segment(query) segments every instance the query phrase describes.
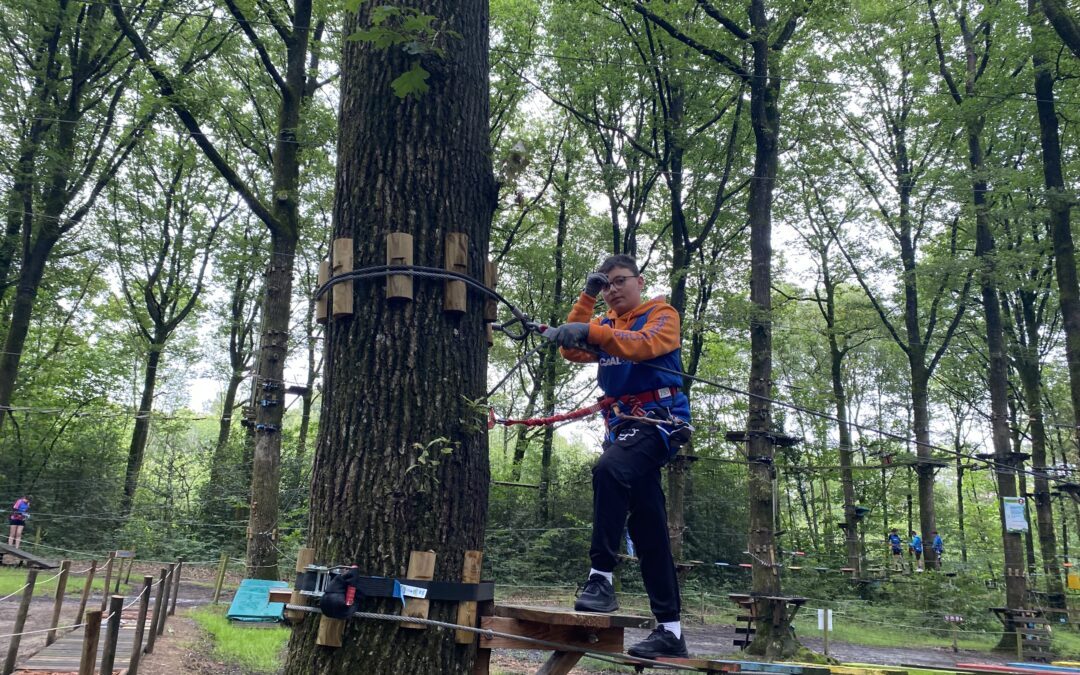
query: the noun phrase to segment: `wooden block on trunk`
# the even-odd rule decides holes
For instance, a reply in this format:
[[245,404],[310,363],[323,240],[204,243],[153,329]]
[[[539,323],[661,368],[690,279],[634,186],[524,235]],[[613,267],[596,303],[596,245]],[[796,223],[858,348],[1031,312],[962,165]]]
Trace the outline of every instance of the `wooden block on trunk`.
[[[387,235],[386,265],[413,265],[413,235],[401,232],[392,232]],[[413,300],[413,277],[408,275],[391,275],[387,277],[386,294],[387,299],[398,299]]]
[[[332,272],[336,276],[353,270],[353,238],[338,238],[333,241],[332,258]],[[353,281],[344,281],[336,284],[332,290],[332,314],[334,318],[351,315],[353,311]]]
[[[622,652],[624,632],[622,627],[599,628],[583,626],[551,625],[496,616],[481,617],[481,628],[530,638],[556,642],[566,645],[586,649],[610,652]],[[480,647],[486,649],[519,649],[542,650],[547,649],[529,642],[501,637],[488,637],[481,634]]]
[[325,616],[320,616],[320,620],[316,642],[317,645],[337,648],[342,646],[342,641],[345,624],[344,620],[330,618]]
[[[432,551],[411,551],[406,578],[411,579],[429,581],[433,579],[436,559],[436,553]],[[428,618],[430,602],[426,599],[411,597],[406,597],[402,615],[417,618]],[[427,627],[419,624],[403,623],[399,625],[404,628],[423,630]]]
[[[462,579],[462,583],[479,583],[481,577],[482,559],[483,555],[481,551],[465,551],[464,556]],[[463,602],[458,604],[457,617],[457,625],[475,626],[477,621],[477,602]],[[455,634],[455,639],[458,644],[472,644],[475,640],[476,634],[469,631],[457,630]]]
[[[317,323],[322,324],[326,324],[328,319],[329,300],[333,290],[329,290],[316,300],[315,314]],[[317,280],[318,288],[321,288],[329,279],[331,275],[330,264],[328,260],[320,261]]]
[[[446,270],[462,274],[468,274],[468,235],[464,233],[447,233],[445,241],[445,262],[444,266]],[[467,308],[467,289],[464,281],[446,281],[444,285],[444,312],[465,312]]]
[[[299,589],[270,589],[270,602],[284,602],[296,605],[306,605],[308,596],[302,595]],[[302,573],[308,566],[314,562],[315,552],[313,548],[302,548],[298,551],[295,569],[297,573]],[[295,624],[300,622],[307,616],[306,612],[286,609],[284,613],[286,619]],[[285,595],[285,591],[289,591],[287,599],[275,600],[275,590],[279,590],[279,597]]]

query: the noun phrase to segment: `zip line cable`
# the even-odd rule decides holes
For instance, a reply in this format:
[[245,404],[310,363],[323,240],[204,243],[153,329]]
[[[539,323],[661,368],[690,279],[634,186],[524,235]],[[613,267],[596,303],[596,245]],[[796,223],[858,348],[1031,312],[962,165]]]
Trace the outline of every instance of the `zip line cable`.
[[[930,443],[924,443],[907,436],[853,421],[844,422],[832,414],[816,410],[797,404],[757,394],[704,377],[687,373],[648,362],[642,362],[637,364],[662,372],[693,380],[732,394],[747,397],[839,424],[847,424],[850,428],[933,450],[947,455],[983,463],[1000,472],[1014,472],[1045,479],[1062,485],[1073,485],[1071,481],[1064,480],[1044,472],[1025,469],[1000,462],[988,457],[978,457]],[[535,322],[498,292],[466,274],[432,267],[409,265],[378,265],[338,274],[332,277],[316,290],[314,297],[317,301],[336,284],[347,281],[376,279],[392,275],[401,275],[435,279],[461,281],[481,294],[487,295],[505,305],[515,318],[502,327],[520,323],[526,333],[536,333],[542,335],[543,325]],[[917,466],[935,466],[926,458],[918,458]],[[525,339],[523,334],[510,336],[514,339]]]

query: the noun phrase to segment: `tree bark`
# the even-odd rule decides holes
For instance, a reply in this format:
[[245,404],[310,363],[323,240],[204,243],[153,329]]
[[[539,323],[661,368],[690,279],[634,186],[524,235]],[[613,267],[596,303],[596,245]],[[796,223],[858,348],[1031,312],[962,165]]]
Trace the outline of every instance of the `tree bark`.
[[147,441],[149,436],[150,420],[157,380],[157,374],[164,346],[160,341],[149,344],[144,376],[144,381],[139,406],[136,412],[134,426],[127,461],[123,494],[119,510],[122,516],[128,515],[131,511],[144,458]]
[[[356,281],[352,316],[339,318],[327,325],[327,375],[313,474],[308,540],[321,563],[355,563],[364,574],[405,577],[410,550],[436,551],[435,579],[459,580],[464,550],[481,549],[486,522],[489,473],[485,412],[470,404],[485,394],[486,349],[481,296],[470,294],[468,311],[460,315],[443,312],[443,282],[417,278],[414,301],[387,303],[381,282]],[[381,50],[361,42],[345,42],[341,67],[340,127],[334,220],[334,236],[354,238],[354,269],[385,263],[385,235],[398,230],[414,235],[416,264],[442,267],[445,236],[452,231],[468,234],[468,275],[482,280],[496,195],[491,165],[488,129],[488,5],[482,0],[429,0],[411,5],[456,37],[445,57],[426,56],[430,90],[417,98],[396,99],[389,83],[412,65],[402,50]],[[316,648],[317,621],[306,622],[293,631],[284,672],[289,675],[365,673],[468,673],[476,651],[455,645],[453,631],[399,629],[395,622],[350,621],[340,649]],[[372,6],[366,3],[345,21],[346,34],[367,26]],[[456,604],[431,602],[431,618],[455,621]],[[400,612],[399,601],[374,602],[374,611]]]
[[[1069,376],[1074,425],[1072,437],[1075,451],[1080,448],[1080,282],[1078,284],[1074,244],[1071,229],[1071,214],[1072,198],[1065,189],[1058,119],[1056,109],[1053,74],[1051,70],[1055,58],[1046,52],[1048,31],[1044,18],[1039,11],[1038,0],[1029,0],[1028,7],[1031,24],[1036,106],[1038,114],[1043,173],[1053,249],[1059,301],[1065,335],[1066,364]],[[1043,0],[1043,7],[1053,6],[1064,9],[1058,0]],[[1080,41],[1075,48],[1080,57]]]

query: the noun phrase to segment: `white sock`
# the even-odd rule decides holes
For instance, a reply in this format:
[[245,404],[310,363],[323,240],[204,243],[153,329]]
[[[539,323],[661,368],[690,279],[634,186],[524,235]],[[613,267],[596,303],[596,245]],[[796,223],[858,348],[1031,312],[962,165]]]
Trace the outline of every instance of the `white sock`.
[[660,625],[673,634],[677,638],[681,638],[681,621],[675,621],[673,622],[660,622]]
[[590,577],[594,575],[599,575],[605,578],[609,583],[613,583],[613,572],[606,572],[602,571],[592,568],[589,574]]

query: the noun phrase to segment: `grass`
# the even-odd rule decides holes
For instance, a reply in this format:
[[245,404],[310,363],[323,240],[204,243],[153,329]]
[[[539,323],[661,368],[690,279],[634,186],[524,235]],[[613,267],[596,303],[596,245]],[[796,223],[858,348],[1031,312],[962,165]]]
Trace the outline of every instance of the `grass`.
[[289,629],[280,626],[266,627],[247,626],[229,621],[225,616],[226,608],[222,605],[201,607],[194,610],[190,614],[199,626],[213,637],[215,655],[219,658],[256,673],[275,673],[281,668],[281,655],[289,636]]
[[[27,581],[27,570],[23,568],[13,568],[5,567],[0,569],[0,597],[16,593],[15,597],[10,598],[5,602],[17,602],[18,594]],[[58,579],[52,579],[60,570],[39,570],[34,590],[35,597],[55,595]],[[85,583],[85,576],[79,576],[69,575],[65,592],[65,596],[77,596],[82,593]],[[96,574],[92,586],[93,590],[99,593],[103,590],[104,584],[103,570],[99,570]],[[130,589],[130,585],[122,582],[120,586],[120,593],[127,593]],[[115,577],[110,583],[110,593],[115,587]],[[74,571],[79,571],[86,568],[80,568]]]
[[[899,629],[894,625],[881,625],[850,620],[840,616],[834,616],[834,628],[830,633],[830,640],[873,647],[896,648],[910,648],[916,635],[918,647],[952,647],[951,635],[947,632],[932,631],[920,628],[907,628]],[[957,644],[960,649],[983,651],[990,651],[997,644],[997,636],[990,634],[967,635],[961,630]],[[818,630],[816,615],[797,615],[795,623],[797,635],[820,638],[823,632]]]

